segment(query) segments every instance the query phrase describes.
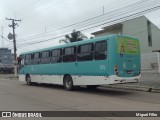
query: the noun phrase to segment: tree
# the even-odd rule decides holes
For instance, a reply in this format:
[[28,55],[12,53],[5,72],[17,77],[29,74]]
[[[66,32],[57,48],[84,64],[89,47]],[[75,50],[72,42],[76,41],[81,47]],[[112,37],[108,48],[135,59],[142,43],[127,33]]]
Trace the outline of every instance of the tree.
[[63,42],[68,43],[80,41],[88,38],[86,37],[88,36],[86,36],[82,33],[80,31],[72,30],[74,31],[70,34],[72,35],[65,35],[65,39],[62,39],[58,42]]

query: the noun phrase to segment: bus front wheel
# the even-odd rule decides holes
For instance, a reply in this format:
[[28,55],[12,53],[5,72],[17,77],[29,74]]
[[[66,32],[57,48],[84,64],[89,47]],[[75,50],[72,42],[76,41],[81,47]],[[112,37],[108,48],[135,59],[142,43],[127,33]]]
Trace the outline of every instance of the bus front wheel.
[[27,85],[31,86],[32,85],[31,78],[28,74],[26,77],[26,81]]
[[72,77],[68,75],[64,77],[64,82],[63,83],[66,90],[71,91],[74,89]]

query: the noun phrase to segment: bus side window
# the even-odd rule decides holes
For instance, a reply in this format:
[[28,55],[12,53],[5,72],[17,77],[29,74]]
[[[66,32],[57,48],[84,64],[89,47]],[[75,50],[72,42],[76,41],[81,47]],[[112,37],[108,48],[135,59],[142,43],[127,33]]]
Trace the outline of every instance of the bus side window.
[[32,64],[40,64],[40,53],[38,52],[39,53],[34,53],[33,56],[32,60]]
[[76,47],[66,47],[68,48],[64,48],[63,51],[63,62],[72,62],[76,61]]
[[87,44],[78,46],[78,50],[77,59],[79,61],[92,61],[93,59],[93,53],[94,49],[93,51],[94,47],[93,43],[89,44]]
[[41,64],[49,64],[50,62],[50,51],[43,51],[41,54]]
[[102,41],[100,42],[96,42],[95,45],[95,60],[103,60],[107,58],[107,53],[106,55],[107,51],[107,42],[106,41]]
[[62,49],[55,49],[57,50],[52,50],[51,55],[51,63],[61,63],[62,61]]
[[32,54],[29,54],[25,55],[25,65],[31,65],[32,63]]

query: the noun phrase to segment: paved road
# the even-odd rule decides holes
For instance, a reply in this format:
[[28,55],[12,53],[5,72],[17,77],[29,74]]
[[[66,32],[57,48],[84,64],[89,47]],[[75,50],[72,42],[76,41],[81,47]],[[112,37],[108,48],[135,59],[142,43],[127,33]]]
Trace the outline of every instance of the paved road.
[[[21,84],[16,80],[6,79],[1,77],[0,80],[0,111],[55,111],[145,111],[159,111],[160,109],[160,94],[158,93],[152,93],[135,91],[123,90],[119,90],[108,88],[98,88],[100,89],[94,91],[90,91],[85,88],[80,88],[79,90],[71,92],[67,91],[65,91],[63,87],[60,86],[48,85],[26,86],[28,85]],[[128,118],[41,118],[45,120],[50,119],[69,119],[67,120],[75,119],[79,120],[83,119],[90,120],[96,120],[100,119],[105,120],[118,120],[122,119],[124,120],[128,120]],[[150,120],[151,118],[144,118],[144,120]],[[154,120],[159,120],[159,118],[152,118]],[[137,118],[131,118],[129,119],[137,120]],[[14,118],[9,118],[6,120],[11,120]],[[39,118],[37,118],[37,120],[42,120]]]

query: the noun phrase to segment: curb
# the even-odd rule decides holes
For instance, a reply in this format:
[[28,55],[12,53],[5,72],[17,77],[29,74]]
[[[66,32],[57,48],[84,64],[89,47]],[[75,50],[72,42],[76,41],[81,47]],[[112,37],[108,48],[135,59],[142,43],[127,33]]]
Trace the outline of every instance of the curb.
[[4,77],[1,79],[13,80],[18,80],[20,78],[16,77]]
[[18,77],[9,77],[6,79],[17,80],[20,78]]
[[116,84],[118,85],[110,85],[100,86],[106,88],[111,88],[120,89],[129,90],[140,91],[149,92],[160,93],[160,89],[152,87],[147,86],[143,86],[137,85],[138,86],[134,85],[122,85]]

